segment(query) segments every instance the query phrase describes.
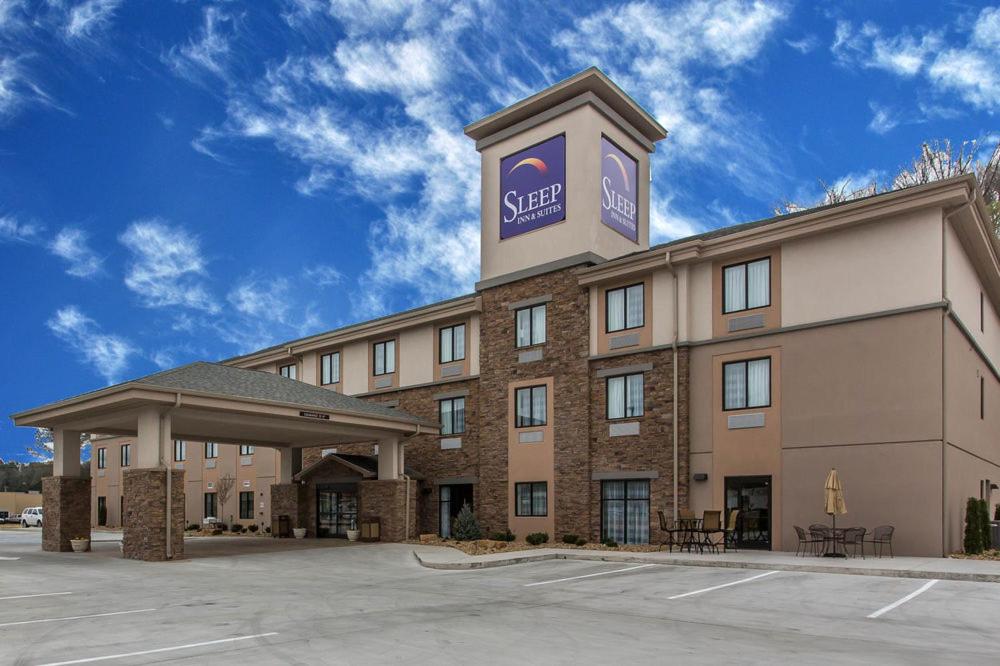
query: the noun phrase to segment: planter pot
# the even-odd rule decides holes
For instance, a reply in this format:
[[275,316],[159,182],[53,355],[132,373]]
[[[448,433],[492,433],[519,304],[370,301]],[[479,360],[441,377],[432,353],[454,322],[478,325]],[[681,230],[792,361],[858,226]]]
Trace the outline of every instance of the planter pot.
[[360,535],[360,530],[356,529],[349,529],[346,531],[348,540],[353,542],[358,540]]
[[306,534],[306,528],[293,528],[293,534],[295,539],[301,539],[305,538]]
[[90,550],[90,539],[71,539],[71,545],[73,552],[86,552]]

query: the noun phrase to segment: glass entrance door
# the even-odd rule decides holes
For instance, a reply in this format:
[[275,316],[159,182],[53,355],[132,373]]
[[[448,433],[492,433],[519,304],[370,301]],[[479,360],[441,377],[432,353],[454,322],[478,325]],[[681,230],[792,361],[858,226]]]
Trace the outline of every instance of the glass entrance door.
[[771,550],[771,476],[749,476],[747,477],[725,477],[725,492],[726,520],[732,510],[739,510],[739,514],[736,526],[736,545],[741,548]]
[[473,484],[456,484],[439,486],[439,533],[442,538],[450,538],[454,521],[464,504],[468,504],[470,509],[474,509],[473,502]]
[[317,492],[317,533],[319,537],[346,537],[347,531],[357,522],[357,493],[353,490],[325,487],[318,487]]

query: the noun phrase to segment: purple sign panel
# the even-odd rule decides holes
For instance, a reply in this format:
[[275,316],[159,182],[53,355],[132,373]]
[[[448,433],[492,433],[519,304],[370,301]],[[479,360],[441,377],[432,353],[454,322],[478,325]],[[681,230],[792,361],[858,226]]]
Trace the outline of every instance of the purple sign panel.
[[565,136],[559,135],[502,159],[500,163],[500,238],[505,239],[555,223],[565,220]]
[[601,219],[604,224],[633,241],[638,243],[637,206],[637,162],[631,157],[602,135],[601,144]]

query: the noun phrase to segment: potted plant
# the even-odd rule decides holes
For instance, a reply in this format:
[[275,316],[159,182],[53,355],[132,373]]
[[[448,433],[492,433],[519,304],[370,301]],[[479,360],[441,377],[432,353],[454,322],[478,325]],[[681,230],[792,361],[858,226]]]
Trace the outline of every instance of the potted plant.
[[299,539],[304,539],[306,535],[306,528],[296,527],[292,529],[294,538]]
[[70,540],[73,552],[86,552],[90,550],[90,538],[81,536]]
[[347,531],[347,537],[349,541],[353,542],[358,540],[360,535],[360,531],[357,526],[356,517],[351,519],[350,527]]

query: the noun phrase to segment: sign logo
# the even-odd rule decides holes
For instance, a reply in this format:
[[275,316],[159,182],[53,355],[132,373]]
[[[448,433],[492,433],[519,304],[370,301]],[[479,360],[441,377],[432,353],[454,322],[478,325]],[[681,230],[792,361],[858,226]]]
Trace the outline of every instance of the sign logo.
[[638,175],[637,162],[605,137],[601,138],[601,220],[606,225],[634,242],[638,242],[637,207],[637,179]]
[[565,220],[565,136],[560,135],[502,159],[500,163],[501,193],[500,210],[500,238],[505,239]]
[[330,420],[330,415],[322,413],[310,411],[300,411],[300,416],[303,417],[318,419],[326,420]]

